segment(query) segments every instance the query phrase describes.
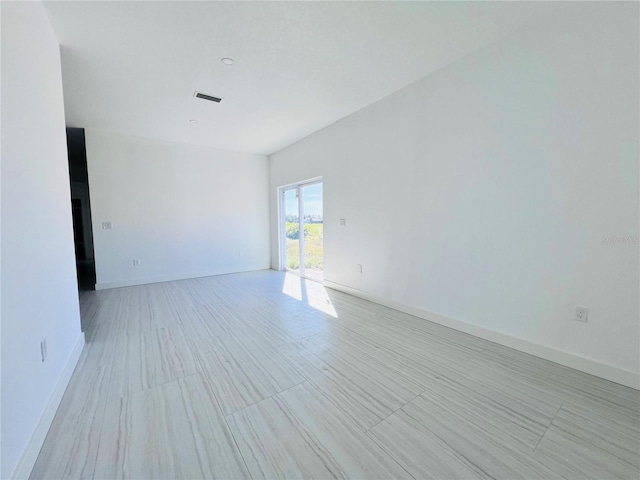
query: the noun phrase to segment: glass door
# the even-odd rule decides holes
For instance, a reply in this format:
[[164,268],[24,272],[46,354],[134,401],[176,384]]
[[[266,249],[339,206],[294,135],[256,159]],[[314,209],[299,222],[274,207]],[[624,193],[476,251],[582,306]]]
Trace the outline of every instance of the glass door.
[[282,267],[287,270],[295,272],[310,279],[323,280],[323,213],[322,182],[316,180],[281,188],[281,249]]
[[298,272],[300,272],[300,251],[300,227],[299,204],[298,200],[299,196],[298,192],[298,188],[283,191],[283,194],[284,226],[285,233],[284,238],[285,243],[284,248],[284,264],[286,269]]
[[300,186],[300,203],[303,221],[304,241],[302,247],[302,255],[301,259],[304,269],[303,275],[308,278],[316,280],[322,281],[323,277],[323,220],[322,197],[322,183],[316,183]]

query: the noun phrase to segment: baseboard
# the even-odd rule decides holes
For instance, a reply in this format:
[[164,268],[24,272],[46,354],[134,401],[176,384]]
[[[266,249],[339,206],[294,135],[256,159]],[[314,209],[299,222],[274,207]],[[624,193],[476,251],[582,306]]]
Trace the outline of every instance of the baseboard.
[[327,280],[323,281],[324,286],[336,290],[424,319],[465,333],[554,362],[634,389],[640,389],[640,375],[603,363],[551,347],[542,345],[517,337],[495,331],[413,307],[389,300],[380,296]]
[[85,340],[84,333],[81,333],[71,353],[41,417],[13,473],[10,478],[17,480],[28,479],[34,466],[53,420],[76,366],[82,351],[85,344]]
[[253,271],[270,270],[269,265],[262,268],[251,268],[242,270],[238,270],[218,272],[175,274],[169,274],[152,277],[132,279],[110,282],[96,283],[95,288],[97,290],[102,290],[116,288],[165,282],[200,278],[238,273],[244,273]]

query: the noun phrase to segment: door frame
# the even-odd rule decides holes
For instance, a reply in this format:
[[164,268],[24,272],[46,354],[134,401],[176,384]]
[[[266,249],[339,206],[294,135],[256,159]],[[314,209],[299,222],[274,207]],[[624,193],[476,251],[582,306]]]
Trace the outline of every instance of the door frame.
[[[323,183],[323,178],[319,176],[310,179],[281,186],[277,188],[278,202],[278,234],[279,270],[294,273],[306,278],[304,270],[304,199],[300,193],[303,187],[319,183]],[[296,190],[296,194],[298,199],[299,219],[299,223],[300,259],[300,267],[299,271],[288,269],[286,263],[286,219],[285,192],[291,190]],[[323,197],[323,217],[324,215],[324,195]]]

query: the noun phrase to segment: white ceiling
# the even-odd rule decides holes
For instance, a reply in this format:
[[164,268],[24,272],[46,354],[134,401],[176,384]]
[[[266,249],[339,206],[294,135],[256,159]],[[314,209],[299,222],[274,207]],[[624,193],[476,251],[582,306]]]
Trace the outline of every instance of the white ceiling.
[[[272,153],[360,109],[547,14],[554,11],[554,2],[139,2],[46,2],[45,6],[62,47],[63,78],[67,125],[102,129],[139,136],[262,154]],[[195,90],[225,98],[220,105],[192,98]],[[235,65],[228,67],[219,62],[222,57],[235,58]]]

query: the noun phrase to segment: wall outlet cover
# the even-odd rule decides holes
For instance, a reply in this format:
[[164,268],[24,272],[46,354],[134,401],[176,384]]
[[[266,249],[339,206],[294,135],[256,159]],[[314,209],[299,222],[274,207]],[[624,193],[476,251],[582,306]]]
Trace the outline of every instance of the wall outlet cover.
[[44,340],[40,342],[41,352],[41,359],[43,363],[46,360],[47,356],[47,346],[46,339],[44,339]]
[[584,307],[576,307],[575,312],[575,319],[576,321],[585,322],[585,324],[588,320],[588,308]]

